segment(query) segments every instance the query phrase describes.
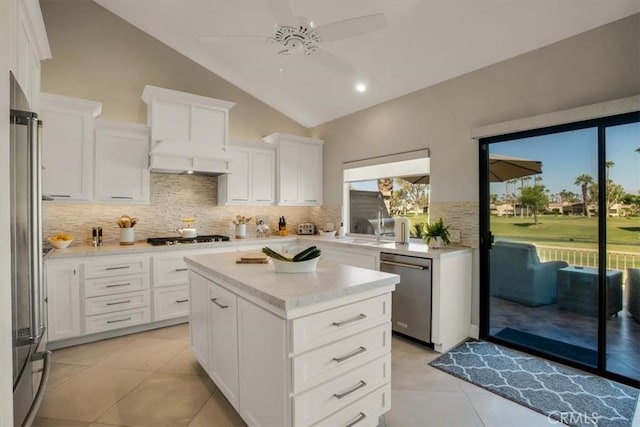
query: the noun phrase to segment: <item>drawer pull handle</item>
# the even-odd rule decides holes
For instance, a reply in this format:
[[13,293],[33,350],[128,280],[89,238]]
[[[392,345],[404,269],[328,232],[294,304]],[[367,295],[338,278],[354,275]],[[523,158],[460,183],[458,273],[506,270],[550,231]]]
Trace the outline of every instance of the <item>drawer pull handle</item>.
[[333,360],[339,363],[351,358],[366,351],[367,350],[365,347],[361,346],[359,348],[352,352],[346,355],[339,357],[334,357]]
[[72,197],[70,195],[62,194],[52,194],[49,196],[54,197],[64,198],[68,198]]
[[111,196],[112,199],[119,199],[132,200],[133,198],[134,197],[126,196]]
[[110,271],[110,270],[114,270],[127,269],[131,267],[132,266],[127,265],[127,266],[108,267],[105,268],[105,270]]
[[366,314],[365,314],[362,313],[357,316],[351,319],[346,320],[341,322],[333,322],[332,325],[338,327],[344,326],[344,325],[361,320],[366,318],[367,317]]
[[345,427],[351,427],[358,423],[366,418],[366,414],[362,412],[360,412],[356,419],[355,419],[351,422],[345,425]]
[[174,271],[179,272],[186,271],[189,269],[187,268],[176,268]]
[[215,298],[211,299],[212,302],[221,308],[224,309],[228,308],[228,305],[225,305],[218,302],[218,298]]
[[130,317],[127,318],[115,320],[108,320],[107,322],[108,324],[120,322],[127,321],[133,319]]
[[359,383],[350,389],[346,391],[341,393],[333,394],[334,398],[341,399],[358,390],[366,386],[368,384],[364,381],[362,379]]
[[129,283],[124,283],[122,284],[118,284],[106,285],[106,288],[110,288],[119,287],[128,286],[131,284]]
[[183,299],[181,300],[177,300],[174,302],[179,303],[184,303],[190,301],[187,299]]
[[105,304],[108,306],[122,304],[130,303],[132,301],[130,300],[124,300],[126,301],[111,302]]

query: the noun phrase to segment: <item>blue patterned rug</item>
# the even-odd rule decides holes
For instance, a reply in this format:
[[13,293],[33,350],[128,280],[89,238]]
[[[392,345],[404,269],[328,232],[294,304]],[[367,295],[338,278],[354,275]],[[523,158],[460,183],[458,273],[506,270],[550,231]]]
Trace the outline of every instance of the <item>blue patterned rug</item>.
[[532,409],[570,426],[581,427],[631,427],[639,393],[637,389],[549,361],[484,341],[467,341],[439,357],[429,364],[434,367]]

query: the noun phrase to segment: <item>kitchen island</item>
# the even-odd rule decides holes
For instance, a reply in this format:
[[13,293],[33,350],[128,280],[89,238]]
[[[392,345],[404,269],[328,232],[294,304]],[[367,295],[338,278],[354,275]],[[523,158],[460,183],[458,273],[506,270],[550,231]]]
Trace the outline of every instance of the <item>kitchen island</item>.
[[378,417],[390,409],[391,293],[400,279],[397,275],[332,263],[320,259],[316,272],[293,274],[277,274],[272,264],[235,264],[238,254],[214,254],[185,257],[189,269],[190,311],[190,343],[193,354],[245,422],[253,426],[352,425],[378,425]]

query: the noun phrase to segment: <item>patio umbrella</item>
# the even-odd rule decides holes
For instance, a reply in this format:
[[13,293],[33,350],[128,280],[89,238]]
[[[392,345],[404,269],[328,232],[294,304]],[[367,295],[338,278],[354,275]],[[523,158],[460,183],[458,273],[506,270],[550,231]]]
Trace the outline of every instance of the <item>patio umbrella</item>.
[[503,182],[512,179],[542,173],[542,162],[538,161],[496,154],[490,154],[489,159],[489,170],[490,182]]

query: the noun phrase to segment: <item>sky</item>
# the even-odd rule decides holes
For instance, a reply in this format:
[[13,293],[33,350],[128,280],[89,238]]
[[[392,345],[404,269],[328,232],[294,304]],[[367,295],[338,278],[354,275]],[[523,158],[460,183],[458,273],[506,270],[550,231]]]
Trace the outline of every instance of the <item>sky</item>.
[[[542,161],[542,183],[553,195],[564,189],[579,194],[581,191],[579,186],[574,185],[576,177],[582,174],[589,174],[597,181],[597,128],[588,128],[579,130],[512,141],[490,144],[490,153],[506,155]],[[640,189],[640,154],[634,151],[640,147],[640,122],[606,128],[606,151],[607,159],[616,163],[609,171],[609,178],[615,183],[622,185],[627,193],[637,194]],[[492,183],[490,193],[501,195],[505,192],[505,183]]]

